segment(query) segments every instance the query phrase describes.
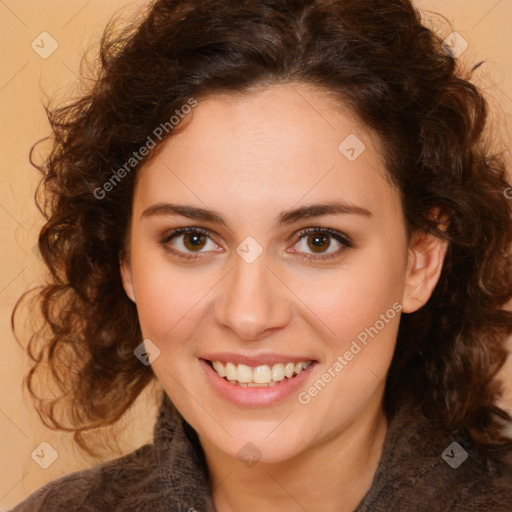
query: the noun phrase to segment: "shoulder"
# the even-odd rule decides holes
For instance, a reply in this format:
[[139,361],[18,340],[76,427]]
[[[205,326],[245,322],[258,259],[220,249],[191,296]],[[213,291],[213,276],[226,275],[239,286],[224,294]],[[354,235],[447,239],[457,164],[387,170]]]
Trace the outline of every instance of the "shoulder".
[[124,456],[95,466],[91,468],[71,473],[48,483],[36,491],[15,507],[11,512],[67,512],[100,510],[95,502],[101,499],[101,508],[108,503],[112,503],[111,511],[127,494],[123,491],[131,486],[132,493],[138,485],[146,483],[155,477],[153,450],[152,444],[147,444]]
[[446,455],[446,450],[441,449],[433,443],[434,449],[427,457],[419,450],[417,454],[412,454],[410,463],[395,467],[392,471],[394,478],[386,481],[381,493],[381,497],[386,496],[393,489],[393,497],[389,497],[399,510],[412,510],[411,506],[418,512],[512,512],[512,473],[508,470],[499,470],[487,459],[480,456],[465,438],[459,440],[459,444],[467,452],[467,457],[461,465],[450,465],[451,461]]
[[427,495],[435,496],[439,503],[443,504],[440,510],[451,512],[512,512],[512,459],[508,456],[508,463],[503,461],[499,462],[490,456],[482,453],[465,430],[451,433],[433,429],[430,436],[424,436],[427,443],[422,445],[419,450],[424,458],[418,475],[424,472],[421,478],[424,482]]
[[512,472],[511,468],[498,470],[488,459],[480,457],[474,451],[468,458],[467,465],[464,471],[460,471],[445,467],[444,482],[439,484],[439,495],[440,499],[443,494],[449,498],[447,502],[451,504],[446,510],[453,512],[476,512],[480,511],[507,512],[512,511]]
[[470,482],[466,484],[459,485],[454,501],[449,511],[452,512],[475,512],[479,511],[508,512],[512,511],[512,476],[507,478],[506,482],[502,479],[497,479],[492,477],[482,478],[479,480]]
[[418,512],[512,512],[512,465],[507,468],[479,452],[476,445],[465,431],[450,432],[440,429],[434,421],[425,417],[418,406],[409,404],[403,407],[391,419],[380,462],[371,488],[357,509],[357,512],[382,512],[390,510],[414,510]]

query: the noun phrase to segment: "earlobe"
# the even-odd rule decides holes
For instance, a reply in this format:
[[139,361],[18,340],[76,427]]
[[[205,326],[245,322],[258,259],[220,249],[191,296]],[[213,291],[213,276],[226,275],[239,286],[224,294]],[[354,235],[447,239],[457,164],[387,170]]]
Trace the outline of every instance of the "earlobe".
[[120,271],[123,287],[128,297],[135,303],[136,303],[135,295],[134,291],[133,278],[131,264],[126,256],[120,256],[119,263],[120,261]]
[[411,313],[418,310],[427,303],[440,277],[448,245],[448,242],[432,234],[424,232],[417,232],[413,236],[409,250],[408,262],[406,274],[406,280],[403,299],[402,301],[404,313]]

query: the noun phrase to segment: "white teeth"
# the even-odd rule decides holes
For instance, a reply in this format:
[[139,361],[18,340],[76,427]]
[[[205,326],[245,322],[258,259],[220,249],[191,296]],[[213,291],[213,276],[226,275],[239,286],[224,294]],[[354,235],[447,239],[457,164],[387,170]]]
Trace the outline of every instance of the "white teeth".
[[[225,374],[226,379],[231,380],[237,380],[237,369],[236,367],[233,363],[229,362],[225,365]],[[218,362],[217,363],[222,365],[222,363]]]
[[285,376],[289,378],[292,376],[295,370],[295,364],[293,363],[287,363],[284,369],[285,372]]
[[248,366],[241,364],[240,363],[237,367],[237,375],[236,380],[241,383],[249,383],[253,381],[253,374],[252,369]]
[[282,381],[286,378],[292,378],[293,375],[298,375],[311,364],[312,361],[305,361],[297,363],[279,363],[272,366],[266,365],[261,365],[254,368],[243,364],[236,365],[231,362],[223,363],[219,361],[213,361],[212,365],[215,371],[222,377],[233,383],[246,387],[265,387],[274,385],[278,382]]
[[212,363],[215,370],[221,377],[225,377],[226,375],[224,367],[219,361],[215,361]]
[[266,365],[256,367],[252,372],[252,382],[256,383],[265,384],[269,383],[272,379],[272,372],[270,367]]
[[272,370],[272,380],[275,381],[281,381],[285,378],[285,374],[284,365],[280,363],[278,364],[273,365]]

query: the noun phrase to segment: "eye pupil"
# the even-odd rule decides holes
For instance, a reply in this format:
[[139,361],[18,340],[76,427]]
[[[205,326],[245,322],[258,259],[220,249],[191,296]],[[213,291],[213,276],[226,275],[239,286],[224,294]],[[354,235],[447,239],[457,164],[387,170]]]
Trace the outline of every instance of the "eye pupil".
[[199,233],[189,233],[184,236],[184,243],[187,248],[187,249],[191,249],[200,248],[204,245],[204,235]]
[[308,245],[310,242],[314,245],[310,245],[310,248],[315,252],[322,252],[323,249],[327,249],[331,243],[327,235],[321,234],[313,234],[308,237]]

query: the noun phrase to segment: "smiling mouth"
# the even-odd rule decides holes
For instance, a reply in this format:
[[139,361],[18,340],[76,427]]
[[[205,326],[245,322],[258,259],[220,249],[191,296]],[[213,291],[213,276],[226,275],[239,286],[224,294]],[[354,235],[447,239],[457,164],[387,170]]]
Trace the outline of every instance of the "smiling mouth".
[[261,365],[256,367],[252,367],[242,364],[236,364],[229,362],[213,361],[205,360],[218,375],[234,385],[244,387],[269,387],[274,386],[292,379],[301,373],[309,367],[313,361],[306,361],[295,363],[291,362],[287,363],[280,363],[272,365]]

